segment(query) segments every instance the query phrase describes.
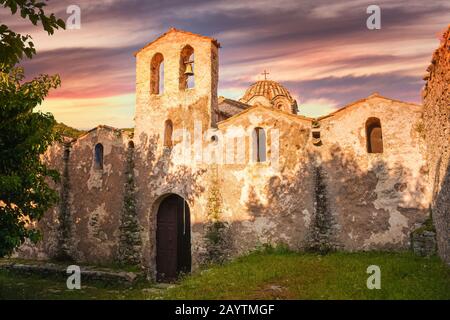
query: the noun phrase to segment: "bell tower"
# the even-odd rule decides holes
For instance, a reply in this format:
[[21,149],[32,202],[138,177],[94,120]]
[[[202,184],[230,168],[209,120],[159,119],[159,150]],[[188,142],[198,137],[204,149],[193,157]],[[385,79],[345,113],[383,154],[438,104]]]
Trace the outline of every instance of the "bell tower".
[[135,53],[136,61],[136,97],[135,120],[135,142],[140,145],[151,139],[153,144],[163,148],[167,139],[167,124],[170,123],[170,131],[182,128],[191,131],[194,127],[194,123],[201,123],[203,131],[216,124],[218,116],[217,88],[218,84],[218,50],[221,46],[215,39],[172,28],[165,33]]

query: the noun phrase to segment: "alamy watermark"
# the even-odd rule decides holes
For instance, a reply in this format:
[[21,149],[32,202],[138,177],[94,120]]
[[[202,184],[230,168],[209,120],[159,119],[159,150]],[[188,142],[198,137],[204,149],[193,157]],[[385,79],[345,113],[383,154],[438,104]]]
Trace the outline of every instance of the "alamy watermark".
[[367,7],[366,13],[371,15],[367,18],[366,23],[366,25],[369,30],[377,30],[381,29],[381,10],[380,6],[376,5],[371,5]]
[[81,8],[77,5],[69,5],[66,10],[66,13],[70,15],[67,19],[66,22],[66,29],[70,30],[81,29]]
[[379,266],[375,265],[371,265],[367,268],[366,273],[371,275],[367,278],[367,280],[366,285],[369,290],[377,289],[381,289],[381,270]]
[[79,266],[75,265],[69,265],[65,273],[70,274],[67,279],[66,284],[67,288],[70,290],[79,289],[77,290],[81,289],[81,270]]
[[171,156],[174,164],[185,165],[208,164],[232,164],[265,163],[276,171],[279,167],[280,145],[280,133],[278,129],[274,128],[264,129],[259,127],[253,128],[244,128],[240,126],[230,126],[224,131],[210,128],[204,132],[201,121],[195,121],[193,131],[183,128],[176,129],[171,136]]

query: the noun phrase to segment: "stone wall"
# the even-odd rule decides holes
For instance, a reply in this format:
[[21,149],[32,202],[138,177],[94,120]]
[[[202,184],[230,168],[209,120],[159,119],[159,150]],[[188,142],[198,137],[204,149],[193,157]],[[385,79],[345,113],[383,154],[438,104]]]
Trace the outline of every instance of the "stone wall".
[[[229,223],[233,241],[233,255],[242,254],[262,245],[285,245],[294,250],[305,249],[308,230],[314,212],[314,176],[310,146],[310,120],[278,111],[268,107],[258,106],[247,110],[242,114],[219,123],[220,139],[224,140],[223,163],[219,168],[222,196],[224,203],[224,219]],[[267,158],[265,162],[256,162],[253,158],[254,151],[253,132],[256,127],[263,128],[266,138]],[[225,156],[235,149],[235,159]],[[243,158],[238,151],[238,147],[243,147]]]
[[[71,143],[69,152],[65,154],[63,145],[58,143],[53,146],[46,152],[45,157],[50,167],[57,169],[61,175],[61,183],[54,185],[60,192],[60,203],[45,214],[39,225],[44,237],[36,246],[27,244],[19,249],[18,255],[22,257],[42,259],[59,258],[71,258],[79,262],[100,263],[111,262],[115,260],[118,243],[125,182],[124,171],[126,163],[126,153],[129,135],[121,130],[99,126]],[[94,151],[96,143],[101,143],[103,147],[103,169],[96,168],[94,162]],[[66,166],[67,172],[63,174]]]
[[[321,165],[326,172],[330,209],[338,223],[337,244],[347,250],[374,249],[408,249],[411,232],[427,219],[430,194],[427,182],[427,171],[424,142],[420,135],[421,106],[393,100],[375,94],[342,109],[329,116],[321,117],[320,124],[322,146],[318,147]],[[383,141],[383,153],[367,153],[366,122],[369,118],[378,118],[381,124]]]
[[450,264],[450,27],[443,35],[440,47],[434,52],[431,63],[427,70],[425,77],[427,81],[423,91],[424,115],[424,133],[426,137],[428,152],[428,159],[430,170],[430,184],[432,185],[433,197],[431,209],[433,214],[433,218],[437,233],[438,250],[441,257]]

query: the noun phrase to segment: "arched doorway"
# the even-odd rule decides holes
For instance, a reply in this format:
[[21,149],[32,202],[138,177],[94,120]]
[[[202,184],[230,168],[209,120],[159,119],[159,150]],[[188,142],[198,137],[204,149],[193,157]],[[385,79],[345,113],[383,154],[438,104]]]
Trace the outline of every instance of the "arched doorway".
[[163,199],[159,206],[157,214],[156,243],[156,259],[157,281],[168,281],[176,279],[180,273],[186,273],[191,271],[191,251],[190,228],[190,211],[187,202],[181,197],[175,194],[171,194]]

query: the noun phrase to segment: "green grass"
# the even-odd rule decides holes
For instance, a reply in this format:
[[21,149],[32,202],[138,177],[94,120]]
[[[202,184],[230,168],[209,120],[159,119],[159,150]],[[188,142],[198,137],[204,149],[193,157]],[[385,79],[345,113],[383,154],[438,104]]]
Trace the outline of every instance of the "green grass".
[[[323,256],[311,254],[302,254],[273,250],[258,252],[235,260],[222,266],[216,266],[196,272],[182,279],[173,287],[166,289],[159,289],[153,284],[142,281],[130,288],[119,286],[109,286],[103,283],[82,283],[82,290],[65,290],[65,279],[25,276],[5,271],[0,271],[0,299],[216,299],[446,299],[450,299],[450,268],[444,265],[437,257],[425,258],[415,256],[410,253],[388,253],[384,252],[348,253],[338,252]],[[369,265],[378,265],[381,269],[381,290],[369,290],[366,286],[368,275],[365,271]]]

